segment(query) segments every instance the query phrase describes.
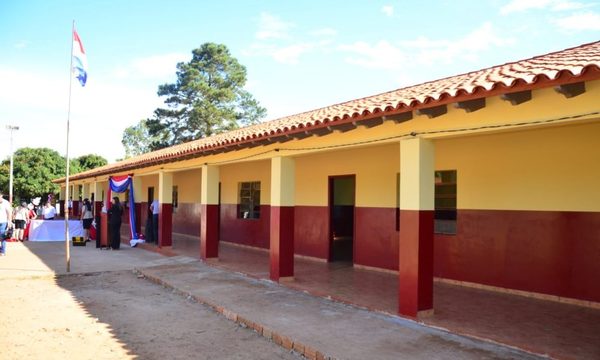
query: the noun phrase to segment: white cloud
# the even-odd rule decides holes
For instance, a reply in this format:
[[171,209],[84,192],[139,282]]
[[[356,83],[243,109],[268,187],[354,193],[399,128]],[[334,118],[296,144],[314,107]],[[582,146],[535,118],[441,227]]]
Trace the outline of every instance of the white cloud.
[[457,40],[433,40],[426,37],[419,37],[413,40],[403,41],[395,44],[382,40],[373,45],[363,42],[358,42],[351,45],[342,45],[338,49],[355,54],[346,58],[349,63],[369,68],[375,68],[393,70],[397,70],[421,64],[430,65],[441,63],[448,64],[459,60],[470,61],[475,61],[479,58],[479,54],[492,48],[505,46],[515,43],[513,39],[500,37],[495,32],[491,23],[488,22]]
[[270,14],[266,12],[260,14],[258,30],[255,35],[257,39],[261,40],[276,39],[284,39],[289,37],[288,31],[294,26],[293,23],[285,22],[278,17]]
[[307,42],[308,43],[300,43],[283,46],[278,46],[270,44],[257,43],[253,44],[247,49],[242,52],[248,56],[267,56],[272,58],[277,62],[284,64],[298,64],[300,56],[311,51],[315,48],[316,44]]
[[21,49],[25,48],[29,45],[29,41],[23,40],[20,41],[14,44],[14,48]]
[[386,5],[382,7],[381,10],[385,15],[389,17],[393,16],[394,12],[394,7],[391,5]]
[[176,65],[180,62],[189,61],[191,55],[180,53],[167,53],[169,54],[154,55],[146,57],[134,59],[128,64],[125,66],[119,66],[113,70],[113,74],[116,78],[120,79],[132,77],[144,79],[165,79],[174,75],[176,71]]
[[300,43],[275,49],[273,51],[271,55],[278,62],[286,64],[297,64],[301,55],[311,50],[315,46],[308,43]]
[[318,29],[311,32],[310,34],[317,37],[333,37],[337,35],[338,33],[338,31],[334,29],[330,28],[321,28],[323,29]]
[[554,11],[576,10],[591,6],[590,4],[584,4],[580,2],[565,0],[512,0],[500,9],[500,14],[505,15],[517,12],[522,12],[534,9],[538,10],[547,9]]
[[292,22],[287,22],[274,15],[264,12],[260,16],[256,37],[257,41],[241,52],[245,55],[250,56],[264,56],[271,57],[274,61],[284,64],[298,64],[301,56],[317,49],[324,49],[333,42],[333,40],[338,33],[335,29],[327,27],[307,32],[305,37],[310,36],[307,40],[294,38],[289,32],[295,26]]
[[596,31],[600,30],[600,14],[592,12],[587,12],[583,13],[580,13],[558,19],[554,21],[562,30],[571,31],[579,31],[592,30]]
[[400,69],[406,65],[407,56],[403,50],[391,44],[388,41],[382,40],[373,45],[365,42],[359,42],[349,45],[343,45],[339,46],[340,50],[352,53],[355,55],[346,57],[346,62],[368,68],[385,69]]
[[[84,89],[73,81],[71,112],[71,121],[70,152],[73,157],[89,153],[95,153],[112,160],[123,156],[123,149],[120,142],[124,128],[136,123],[141,119],[151,116],[154,109],[162,104],[155,91],[155,87],[137,86],[125,81],[107,82],[107,78],[99,75],[89,80]],[[0,77],[3,81],[0,91],[0,118],[7,119],[21,127],[14,147],[47,147],[57,150],[61,155],[65,153],[66,123],[68,104],[68,74],[8,67],[0,64]],[[8,149],[0,143],[0,159],[8,153]]]

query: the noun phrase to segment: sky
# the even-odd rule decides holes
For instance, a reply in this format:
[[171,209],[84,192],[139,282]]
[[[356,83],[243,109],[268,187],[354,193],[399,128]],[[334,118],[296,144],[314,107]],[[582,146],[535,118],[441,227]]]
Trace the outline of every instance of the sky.
[[175,82],[176,63],[191,60],[191,51],[206,42],[223,43],[247,70],[248,78],[246,87],[267,110],[269,120],[333,104],[572,47],[600,40],[600,1],[568,0],[510,0],[348,1],[222,0],[216,1],[112,0],[66,1],[0,0],[0,160],[10,155],[10,134],[5,125],[19,126],[13,137],[14,149],[25,147],[49,147],[65,155],[69,102],[71,31],[73,21],[86,51],[88,63],[88,81],[83,89],[76,80],[72,81],[69,146],[70,158],[92,153],[100,155],[112,162],[125,156],[121,140],[124,129],[152,116],[154,109],[164,105],[156,93],[159,85]]

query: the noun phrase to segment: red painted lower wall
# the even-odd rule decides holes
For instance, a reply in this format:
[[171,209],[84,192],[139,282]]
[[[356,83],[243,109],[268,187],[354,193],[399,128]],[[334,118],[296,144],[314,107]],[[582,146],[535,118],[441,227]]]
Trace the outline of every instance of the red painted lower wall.
[[147,222],[147,218],[149,211],[148,206],[149,206],[147,202],[141,202],[140,205],[140,225],[145,227]]
[[296,254],[324,259],[328,259],[329,255],[329,212],[328,207],[310,206],[296,206],[294,218],[295,225],[294,238],[294,250]]
[[80,216],[79,209],[79,205],[80,201],[76,200],[73,200],[72,203],[72,215],[73,217],[77,217]]
[[269,220],[270,216],[270,205],[260,205],[261,212],[259,219],[238,219],[237,214],[237,204],[221,204],[220,221],[220,240],[251,246],[268,249],[270,240],[270,224]]
[[433,247],[434,211],[416,210],[410,210],[400,209],[399,252],[399,314],[415,317],[419,311],[433,309]]
[[398,270],[398,253],[399,233],[396,229],[396,220],[397,212],[396,208],[377,208],[355,207],[354,263],[356,264],[393,270]]
[[496,286],[585,300],[600,301],[600,282],[597,277],[600,272],[600,213],[535,211],[458,210],[457,236],[436,236],[434,248],[434,272],[435,276]]
[[172,204],[168,203],[161,204],[158,225],[159,223],[158,233],[159,231],[159,246],[172,246]]
[[294,273],[294,219],[295,211],[293,206],[271,206],[270,211],[270,280],[278,281],[282,277],[291,277]]
[[202,240],[200,244],[200,254],[203,259],[214,258],[218,258],[219,236],[219,205],[211,204],[203,204],[201,207],[201,216],[200,237]]
[[[438,277],[585,300],[600,302],[600,283],[596,277],[600,272],[600,212],[511,211],[458,210],[457,235],[434,235],[434,275]],[[398,241],[399,233],[396,229],[396,208],[372,208],[356,207],[355,220],[354,257],[357,264],[393,270],[398,270]],[[294,210],[294,246],[296,254],[327,259],[329,248],[329,211],[327,206],[296,206]],[[261,219],[255,220],[237,219],[237,204],[222,204],[221,209],[220,240],[269,249],[269,206],[261,206]]]
[[180,202],[176,210],[174,209],[172,220],[173,232],[193,236],[199,236],[200,234],[201,205],[198,203],[182,203]]

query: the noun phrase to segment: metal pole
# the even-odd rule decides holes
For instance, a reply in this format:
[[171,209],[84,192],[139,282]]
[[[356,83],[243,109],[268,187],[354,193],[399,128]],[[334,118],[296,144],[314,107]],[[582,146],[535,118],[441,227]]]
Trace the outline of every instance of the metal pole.
[[9,202],[12,207],[13,199],[13,146],[13,131],[18,130],[20,130],[18,126],[7,125],[6,127],[10,132],[10,165],[9,186]]
[[[71,39],[71,53],[69,71],[69,90],[68,111],[66,131],[66,182],[65,199],[65,203],[68,204],[69,198],[69,173],[70,169],[69,150],[69,143],[70,121],[71,97],[72,82],[73,74],[72,76],[73,48],[73,43],[74,39],[73,36],[75,27],[75,23],[74,19],[72,24]],[[65,242],[66,264],[66,272],[70,272],[70,260],[69,217],[68,208],[65,212]]]

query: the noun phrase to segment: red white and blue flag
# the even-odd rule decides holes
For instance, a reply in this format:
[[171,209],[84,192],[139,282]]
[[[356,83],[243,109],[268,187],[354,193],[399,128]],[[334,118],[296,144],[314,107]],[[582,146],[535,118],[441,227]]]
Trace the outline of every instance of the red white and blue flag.
[[78,79],[82,87],[86,85],[88,71],[87,66],[87,60],[84,48],[80,38],[76,30],[73,28],[73,36],[72,59],[72,70],[73,76]]
[[129,208],[130,230],[130,235],[132,240],[137,240],[138,238],[136,231],[135,197],[133,186],[133,180],[132,176],[127,175],[123,176],[113,176],[109,177],[109,185],[108,194],[107,198],[108,202],[106,209],[110,209],[110,201],[112,196],[112,192],[119,193],[123,193],[129,190]]

